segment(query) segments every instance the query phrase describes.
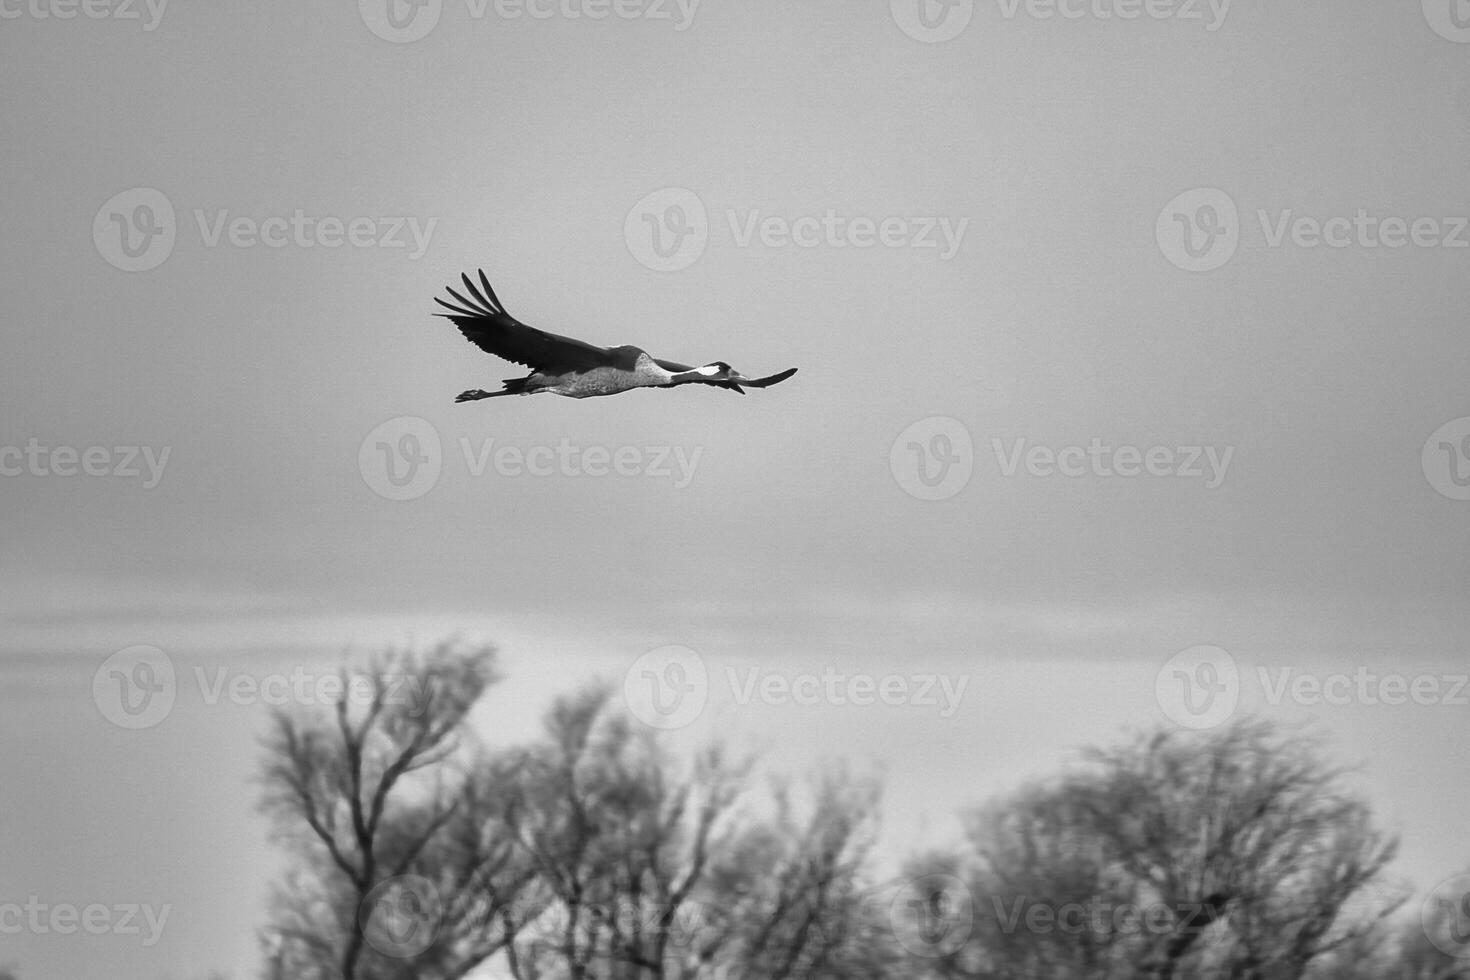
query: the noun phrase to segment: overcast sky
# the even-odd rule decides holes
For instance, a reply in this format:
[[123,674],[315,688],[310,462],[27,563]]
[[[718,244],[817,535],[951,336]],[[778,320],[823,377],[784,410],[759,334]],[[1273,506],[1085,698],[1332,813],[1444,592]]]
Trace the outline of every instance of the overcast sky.
[[[1181,716],[1170,683],[1221,676],[1170,658],[1204,643],[1226,652],[1242,710],[1312,719],[1406,843],[1398,871],[1425,888],[1470,862],[1463,840],[1470,707],[1450,695],[1466,659],[1470,565],[1469,279],[1470,32],[1461,0],[1383,3],[960,3],[524,0],[309,4],[103,6],[0,0],[6,357],[0,363],[0,730],[11,750],[0,765],[0,901],[170,905],[156,944],[131,936],[4,935],[24,978],[81,975],[103,960],[121,980],[249,972],[276,855],[252,806],[260,704],[209,703],[207,679],[323,670],[345,648],[458,632],[498,643],[510,674],[478,717],[495,739],[526,736],[549,699],[593,675],[643,677],[643,654],[676,643],[707,672],[704,707],[678,732],[768,739],[774,766],[843,756],[888,767],[892,848],[947,839],[955,809],[1061,765],[1071,748]],[[519,319],[600,344],[630,343],[689,364],[723,359],[751,377],[799,366],[792,380],[746,396],[692,386],[582,402],[548,396],[454,404],[455,394],[525,373],[475,349],[432,313],[444,285],[481,266]],[[739,704],[752,667],[758,674],[929,677],[965,685],[953,705]],[[141,730],[119,728],[94,699],[93,677],[108,656],[139,644],[159,648],[177,671],[174,710]],[[1373,705],[1376,680],[1337,706],[1271,694],[1283,668],[1323,682],[1362,671],[1439,684],[1429,704]]]

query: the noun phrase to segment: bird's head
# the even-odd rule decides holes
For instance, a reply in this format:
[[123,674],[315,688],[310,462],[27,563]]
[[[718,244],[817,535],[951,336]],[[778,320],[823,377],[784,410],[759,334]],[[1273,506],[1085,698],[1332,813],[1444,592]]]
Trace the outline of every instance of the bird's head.
[[699,382],[718,385],[743,394],[743,386],[764,388],[785,380],[797,372],[792,368],[764,378],[751,379],[732,368],[727,362],[717,361],[672,376],[672,383],[677,384]]
[[694,372],[701,380],[712,381],[740,381],[747,380],[740,373],[732,368],[728,363],[721,361],[715,361],[697,368]]

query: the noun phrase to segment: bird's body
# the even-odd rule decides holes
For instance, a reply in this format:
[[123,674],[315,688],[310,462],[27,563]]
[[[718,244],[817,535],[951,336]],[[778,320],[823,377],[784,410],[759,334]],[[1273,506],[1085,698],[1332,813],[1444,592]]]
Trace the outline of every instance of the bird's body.
[[653,387],[671,384],[676,374],[663,368],[645,352],[635,347],[612,348],[615,363],[579,371],[569,371],[553,375],[538,370],[526,379],[514,379],[525,389],[511,393],[528,394],[545,391],[574,398],[582,398],[614,394],[640,387]]
[[539,330],[512,318],[500,304],[483,271],[479,271],[480,288],[466,275],[461,276],[471,299],[449,287],[448,291],[458,305],[436,298],[451,313],[437,314],[451,319],[466,338],[487,352],[533,369],[528,377],[505,380],[502,391],[491,392],[475,389],[463,392],[456,401],[467,401],[504,395],[549,392],[576,399],[607,395],[644,387],[668,388],[691,383],[709,384],[743,393],[743,387],[767,387],[795,374],[795,368],[764,378],[748,379],[720,361],[696,367],[657,358],[632,345],[605,348]]

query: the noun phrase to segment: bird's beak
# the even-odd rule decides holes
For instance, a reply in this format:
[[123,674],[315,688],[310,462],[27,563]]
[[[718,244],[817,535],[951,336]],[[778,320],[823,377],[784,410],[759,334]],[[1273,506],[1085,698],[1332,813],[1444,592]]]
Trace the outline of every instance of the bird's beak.
[[773,385],[785,380],[797,372],[797,368],[792,368],[763,378],[751,379],[741,376],[737,376],[736,380],[748,386],[762,388]]

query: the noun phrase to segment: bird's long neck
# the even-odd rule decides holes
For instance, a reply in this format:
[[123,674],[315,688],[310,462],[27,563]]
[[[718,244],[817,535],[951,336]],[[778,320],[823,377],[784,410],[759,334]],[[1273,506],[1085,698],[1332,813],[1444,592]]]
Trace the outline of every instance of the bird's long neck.
[[670,383],[679,379],[681,374],[669,371],[660,365],[646,353],[640,353],[634,364],[634,373],[641,378],[652,384],[663,384]]
[[719,373],[719,369],[709,364],[689,371],[672,374],[671,378],[675,381],[708,381]]

